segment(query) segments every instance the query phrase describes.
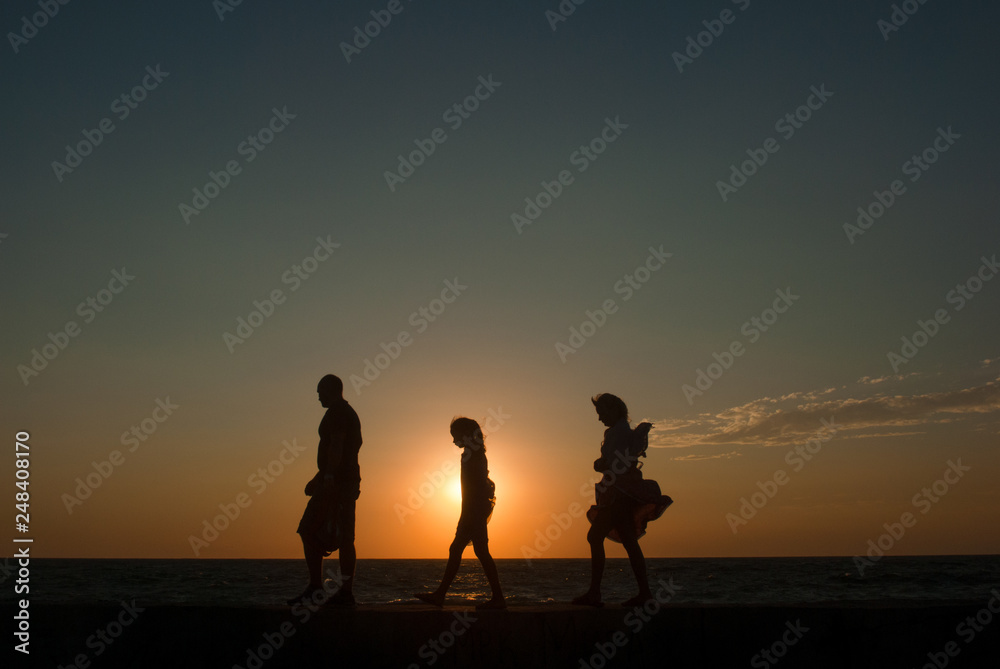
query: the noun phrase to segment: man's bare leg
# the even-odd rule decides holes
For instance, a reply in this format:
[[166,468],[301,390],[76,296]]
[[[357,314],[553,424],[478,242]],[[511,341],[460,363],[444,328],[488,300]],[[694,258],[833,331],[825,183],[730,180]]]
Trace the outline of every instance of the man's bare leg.
[[340,591],[349,594],[353,594],[353,583],[356,566],[356,549],[353,543],[340,547],[339,554],[340,576],[341,580]]
[[311,544],[304,541],[304,552],[309,578],[309,588],[314,590],[322,588],[322,566],[323,552]]
[[303,592],[298,596],[288,600],[288,605],[294,605],[310,597],[317,591],[322,589],[322,565],[323,551],[312,544],[303,537],[303,550],[309,578],[309,583]]

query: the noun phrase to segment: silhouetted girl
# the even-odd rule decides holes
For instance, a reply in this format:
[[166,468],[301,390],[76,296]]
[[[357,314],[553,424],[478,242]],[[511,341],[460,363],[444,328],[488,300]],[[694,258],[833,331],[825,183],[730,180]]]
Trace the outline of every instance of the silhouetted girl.
[[488,477],[488,468],[483,435],[479,424],[473,419],[462,417],[453,420],[449,428],[455,444],[463,449],[461,472],[462,506],[454,540],[449,549],[449,557],[444,576],[438,589],[431,593],[416,593],[415,597],[439,607],[443,605],[445,595],[458,571],[465,548],[472,542],[476,557],[480,560],[492,590],[492,599],[476,606],[477,609],[495,609],[506,608],[505,600],[500,586],[497,568],[488,548],[487,524],[495,505],[494,484]]
[[603,473],[602,480],[595,486],[596,502],[586,514],[592,524],[587,536],[591,548],[592,576],[589,591],[573,600],[574,604],[602,606],[600,587],[605,563],[604,541],[606,537],[621,542],[626,550],[639,587],[638,595],[625,602],[625,606],[641,605],[653,597],[648,584],[645,560],[637,539],[644,534],[647,522],[659,517],[672,502],[670,498],[661,494],[657,482],[650,480],[644,480],[638,466],[638,458],[645,455],[651,423],[642,423],[633,431],[629,426],[628,408],[618,396],[605,393],[592,398],[600,422],[607,426],[601,448],[601,456],[594,462],[594,470]]

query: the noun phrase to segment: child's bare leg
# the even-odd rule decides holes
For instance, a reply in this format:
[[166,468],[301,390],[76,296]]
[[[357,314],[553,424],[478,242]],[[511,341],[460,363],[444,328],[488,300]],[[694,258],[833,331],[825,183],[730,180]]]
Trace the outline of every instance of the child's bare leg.
[[490,607],[499,606],[505,602],[501,587],[497,568],[494,560],[489,552],[488,545],[488,540],[485,536],[480,539],[474,540],[473,545],[475,553],[482,565],[492,591],[492,598],[484,605]]
[[627,606],[641,605],[653,597],[649,586],[645,559],[637,538],[634,517],[630,513],[619,518],[615,526],[618,531],[622,544],[626,551],[638,586],[639,594],[623,603]]
[[439,606],[443,605],[445,595],[458,572],[464,550],[468,542],[467,538],[462,541],[462,538],[456,536],[449,549],[449,557],[443,578],[438,588],[433,593],[416,593],[415,596],[423,601]]
[[587,539],[591,549],[592,565],[592,570],[590,587],[588,593],[595,595],[599,600],[603,574],[606,558],[604,542],[608,527],[603,524],[600,525],[594,524],[589,531]]
[[574,599],[572,603],[597,606],[601,603],[601,585],[606,559],[604,545],[604,540],[612,525],[611,519],[604,514],[599,513],[595,519],[587,535],[587,539],[591,549],[591,564],[592,570],[590,587],[585,594]]
[[643,553],[637,539],[634,535],[630,537],[622,536],[622,543],[627,552],[639,589],[639,595],[634,600],[644,602],[653,597],[649,587],[646,566]]
[[445,573],[439,586],[436,592],[440,594],[442,598],[450,587],[457,573],[461,563],[462,556],[467,545],[467,541],[461,541],[456,537],[449,548],[449,558],[446,567]]

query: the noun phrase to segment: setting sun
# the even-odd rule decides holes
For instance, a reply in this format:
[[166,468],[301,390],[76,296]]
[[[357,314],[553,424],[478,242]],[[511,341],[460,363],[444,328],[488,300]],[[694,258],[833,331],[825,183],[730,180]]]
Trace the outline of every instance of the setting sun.
[[444,488],[449,498],[456,503],[460,505],[462,500],[461,480],[459,474],[452,477],[445,483]]

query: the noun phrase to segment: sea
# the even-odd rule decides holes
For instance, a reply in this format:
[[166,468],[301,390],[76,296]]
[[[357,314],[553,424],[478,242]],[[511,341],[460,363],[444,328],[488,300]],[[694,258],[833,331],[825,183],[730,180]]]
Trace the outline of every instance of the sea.
[[[673,604],[766,605],[842,602],[986,602],[1000,587],[1000,556],[886,556],[873,563],[861,566],[851,557],[702,558],[646,558],[651,589],[671,586]],[[138,605],[279,606],[302,590],[307,580],[304,560],[283,559],[31,559],[30,594],[32,603],[116,603],[135,600]],[[590,566],[589,559],[497,559],[497,564],[508,605],[564,603],[588,589]],[[443,559],[363,559],[358,560],[355,594],[360,604],[416,603],[412,593],[434,590],[446,566]],[[490,591],[479,562],[473,558],[464,560],[449,594],[448,604],[460,605],[484,599]],[[636,593],[635,581],[627,559],[607,559],[602,594],[606,602],[624,601]],[[3,572],[0,603],[15,600],[13,560],[8,558]],[[323,569],[337,570],[337,559],[326,559]]]

